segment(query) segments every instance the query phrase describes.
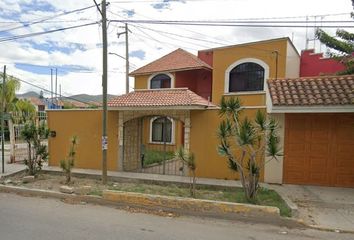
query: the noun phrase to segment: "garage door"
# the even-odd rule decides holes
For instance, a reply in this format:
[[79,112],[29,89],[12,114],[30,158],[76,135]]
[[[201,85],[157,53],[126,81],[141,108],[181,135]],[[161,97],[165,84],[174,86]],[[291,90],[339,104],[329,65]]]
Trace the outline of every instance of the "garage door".
[[285,114],[285,121],[284,164],[284,183],[299,184],[350,187],[354,187],[354,113],[349,113],[343,114],[340,113],[336,114]]

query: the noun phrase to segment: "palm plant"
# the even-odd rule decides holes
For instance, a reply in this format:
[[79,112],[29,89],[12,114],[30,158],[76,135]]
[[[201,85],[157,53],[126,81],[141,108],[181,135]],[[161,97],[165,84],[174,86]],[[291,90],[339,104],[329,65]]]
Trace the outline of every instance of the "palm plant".
[[35,120],[36,112],[36,110],[33,104],[27,100],[25,99],[20,99],[15,103],[16,111],[19,115],[19,119],[17,119],[19,123],[25,123],[31,120]]
[[[4,109],[4,113],[11,113],[15,111],[16,111],[16,103],[17,99],[16,97],[16,93],[20,88],[20,81],[16,78],[12,76],[6,75],[5,87],[1,82],[0,85],[0,101],[1,107],[2,105]],[[14,162],[15,158],[14,150],[15,142],[15,135],[13,125],[13,120],[11,116],[8,120],[8,124],[10,136],[10,158],[11,162]],[[0,73],[1,80],[3,77],[3,73]]]
[[237,98],[222,98],[220,106],[220,116],[224,117],[219,126],[218,131],[218,137],[220,141],[218,148],[219,154],[227,158],[229,168],[234,171],[239,173],[242,186],[244,190],[246,200],[250,202],[255,202],[259,185],[259,181],[260,173],[266,162],[263,158],[267,156],[269,161],[282,155],[277,134],[278,123],[273,119],[267,119],[265,115],[262,111],[258,111],[253,122],[246,117],[241,120],[240,116],[242,111],[241,101]]

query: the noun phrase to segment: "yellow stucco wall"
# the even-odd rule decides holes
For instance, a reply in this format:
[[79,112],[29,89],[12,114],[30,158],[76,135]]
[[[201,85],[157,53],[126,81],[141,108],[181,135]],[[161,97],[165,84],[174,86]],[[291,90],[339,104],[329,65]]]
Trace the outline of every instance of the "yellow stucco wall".
[[[76,158],[75,167],[80,168],[97,169],[101,169],[102,157],[101,143],[102,131],[102,110],[59,110],[57,111],[48,111],[48,126],[50,130],[56,132],[56,137],[49,138],[49,151],[50,155],[49,162],[49,166],[59,166],[60,160],[64,159],[68,154],[70,143],[70,138],[74,135],[78,136],[79,141]],[[118,127],[118,112],[113,112],[109,111],[107,117],[108,148],[107,161],[108,170],[117,170],[118,143],[117,141]]]
[[[192,152],[194,153],[197,166],[196,172],[198,177],[225,179],[237,179],[239,178],[238,174],[232,171],[228,167],[228,163],[226,158],[219,155],[217,149],[219,142],[217,135],[218,126],[221,120],[220,116],[218,114],[218,110],[207,110],[203,111],[191,111],[191,143],[190,147]],[[241,118],[246,117],[253,119],[258,109],[250,109],[242,113]],[[263,170],[261,173],[261,180],[263,180]]]
[[[278,51],[278,77],[285,77],[286,67],[287,43],[287,38],[277,40],[260,42],[249,44],[243,44],[229,47],[214,49],[213,54],[213,87],[212,92],[214,104],[218,104],[222,96],[225,95],[225,72],[231,65],[238,61],[251,58],[260,60],[267,64],[269,68],[269,77],[274,78],[276,74],[276,56],[274,51]],[[230,93],[233,95],[238,95],[242,100],[244,105],[248,105],[248,101],[253,106],[265,105],[265,96],[261,97],[258,95],[249,95]]]

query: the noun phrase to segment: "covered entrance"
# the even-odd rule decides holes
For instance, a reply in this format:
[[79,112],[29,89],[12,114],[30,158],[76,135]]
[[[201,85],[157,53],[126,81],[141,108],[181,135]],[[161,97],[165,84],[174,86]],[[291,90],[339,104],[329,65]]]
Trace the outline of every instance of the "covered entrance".
[[186,170],[183,162],[175,157],[175,153],[178,148],[183,147],[189,149],[190,115],[189,111],[185,110],[181,111],[170,111],[166,110],[162,111],[121,111],[119,114],[120,121],[123,121],[123,153],[121,154],[122,160],[122,170],[126,171],[148,173],[174,175],[186,175]]
[[191,127],[190,112],[193,110],[204,110],[210,107],[216,107],[204,99],[186,88],[181,89],[168,89],[146,90],[140,90],[115,98],[108,103],[109,109],[118,111],[118,171],[122,171],[186,176],[188,172],[187,166],[180,160],[175,157],[175,153],[178,148],[183,147],[186,152],[190,152],[190,135]]

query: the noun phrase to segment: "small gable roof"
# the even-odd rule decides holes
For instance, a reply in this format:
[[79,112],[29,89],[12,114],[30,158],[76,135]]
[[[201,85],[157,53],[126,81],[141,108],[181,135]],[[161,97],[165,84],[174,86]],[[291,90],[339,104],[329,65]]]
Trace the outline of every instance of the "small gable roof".
[[175,71],[179,71],[197,69],[212,69],[212,67],[200,59],[196,56],[180,48],[150,63],[130,73],[131,76],[147,74],[155,73],[160,72]]

